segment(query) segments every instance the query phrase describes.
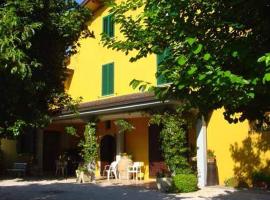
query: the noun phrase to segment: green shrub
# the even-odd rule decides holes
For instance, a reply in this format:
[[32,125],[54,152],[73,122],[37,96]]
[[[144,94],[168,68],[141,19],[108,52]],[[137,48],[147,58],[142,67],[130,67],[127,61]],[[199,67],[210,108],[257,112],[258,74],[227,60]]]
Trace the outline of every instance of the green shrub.
[[184,192],[184,193],[188,192],[192,192],[197,190],[197,179],[196,175],[192,174],[178,174],[173,177],[173,182],[174,188],[176,192]]
[[230,187],[234,187],[234,188],[238,187],[239,181],[236,179],[238,178],[232,177],[229,178],[224,181],[225,186]]
[[264,172],[260,171],[256,171],[252,173],[252,178],[253,186],[255,186],[255,187],[260,185],[262,183],[266,184],[266,187],[270,187],[270,175]]

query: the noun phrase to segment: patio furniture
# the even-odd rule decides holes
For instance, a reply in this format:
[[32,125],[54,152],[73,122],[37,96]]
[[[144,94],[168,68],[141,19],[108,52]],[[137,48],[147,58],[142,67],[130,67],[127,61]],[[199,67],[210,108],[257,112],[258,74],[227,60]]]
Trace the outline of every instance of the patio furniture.
[[13,172],[17,174],[23,174],[25,176],[26,173],[27,163],[21,162],[17,162],[13,163],[13,168],[7,169],[8,172]]
[[61,160],[56,160],[56,168],[55,175],[60,175],[64,176],[67,175],[67,161]]
[[103,176],[105,176],[105,172],[107,175],[107,180],[111,179],[109,178],[111,177],[115,177],[115,179],[118,179],[118,174],[117,176],[118,171],[117,169],[118,163],[117,161],[113,161],[110,165],[106,165],[104,168],[103,172]]
[[133,179],[139,180],[137,179],[142,179],[144,175],[142,171],[142,169],[144,165],[144,163],[142,162],[134,162],[133,165],[128,167],[127,172],[127,179],[129,179],[131,173]]

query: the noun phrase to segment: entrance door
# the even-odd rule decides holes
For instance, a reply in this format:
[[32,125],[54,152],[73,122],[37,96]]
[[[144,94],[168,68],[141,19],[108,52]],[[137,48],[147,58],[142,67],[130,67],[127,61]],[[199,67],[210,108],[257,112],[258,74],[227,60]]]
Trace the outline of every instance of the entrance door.
[[55,170],[55,163],[59,154],[60,146],[60,132],[52,131],[46,131],[44,132],[43,147],[43,170],[47,172],[54,172]]
[[160,142],[160,133],[161,129],[159,126],[155,125],[151,125],[149,128],[149,151],[149,176],[153,178],[157,176],[156,175],[158,172],[167,171],[167,168],[165,164],[164,159],[162,155],[161,147]]
[[107,135],[103,137],[100,144],[100,152],[101,170],[101,176],[103,171],[105,165],[107,165],[114,161],[116,156],[116,142],[114,137],[110,135]]

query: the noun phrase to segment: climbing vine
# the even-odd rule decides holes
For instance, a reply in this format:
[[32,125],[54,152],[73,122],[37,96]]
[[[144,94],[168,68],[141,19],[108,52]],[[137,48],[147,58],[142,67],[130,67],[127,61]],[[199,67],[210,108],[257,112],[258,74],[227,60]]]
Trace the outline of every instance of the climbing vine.
[[118,132],[121,133],[129,132],[135,129],[135,128],[132,124],[127,121],[123,119],[119,119],[114,122],[114,123],[117,127],[118,128]]
[[180,109],[176,112],[170,112],[168,111],[161,114],[154,114],[150,120],[150,124],[156,124],[162,127],[160,134],[160,139],[162,152],[166,163],[169,168],[170,172],[173,174],[177,173],[190,172],[190,168],[187,157],[188,150],[187,141],[186,137],[187,133],[188,124],[183,115],[183,109]]
[[85,125],[84,138],[79,144],[79,148],[80,146],[82,148],[81,155],[84,161],[84,164],[92,163],[95,162],[98,156],[98,150],[99,146],[96,135],[96,127],[95,129],[96,124],[94,123],[88,123]]

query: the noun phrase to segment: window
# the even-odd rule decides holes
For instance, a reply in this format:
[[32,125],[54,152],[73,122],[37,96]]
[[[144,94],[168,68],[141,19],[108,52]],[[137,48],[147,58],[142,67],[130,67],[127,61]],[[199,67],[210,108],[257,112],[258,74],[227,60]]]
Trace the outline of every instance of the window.
[[[170,51],[167,47],[163,52],[164,53],[158,54],[157,55],[157,71],[159,68],[159,66],[163,61],[166,57],[170,55]],[[168,83],[168,82],[163,75],[159,75],[161,76],[157,77],[157,85],[160,85]]]
[[113,15],[109,15],[104,17],[103,18],[103,33],[107,35],[109,37],[114,37],[114,22],[112,16]]
[[106,64],[102,66],[102,96],[110,95],[114,93],[114,63],[109,63],[111,64]]

